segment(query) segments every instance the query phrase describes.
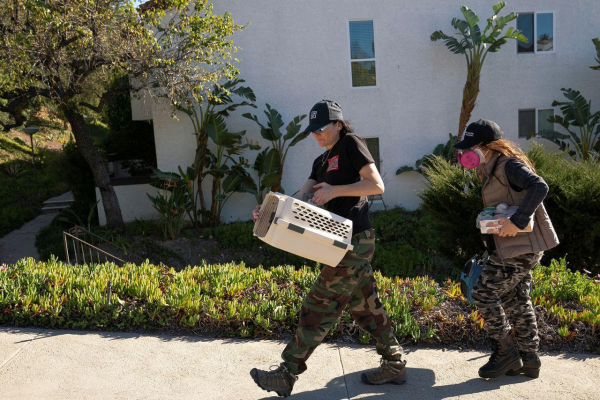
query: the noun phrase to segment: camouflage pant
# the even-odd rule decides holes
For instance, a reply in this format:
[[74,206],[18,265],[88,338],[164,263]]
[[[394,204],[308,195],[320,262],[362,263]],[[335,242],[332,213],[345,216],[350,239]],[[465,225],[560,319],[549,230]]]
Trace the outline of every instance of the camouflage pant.
[[388,315],[379,298],[376,285],[370,263],[375,247],[375,239],[373,229],[354,235],[352,242],[354,249],[348,252],[337,267],[325,266],[304,300],[301,308],[298,327],[293,338],[288,344],[282,354],[285,364],[292,373],[299,374],[307,370],[306,361],[315,349],[324,339],[346,306],[349,305],[351,315],[357,324],[377,340],[377,352],[386,358],[399,359],[402,353],[402,349],[394,335]]
[[512,258],[500,259],[495,251],[493,252],[483,270],[473,289],[472,296],[484,320],[487,333],[492,339],[501,339],[510,334],[511,329],[509,321],[514,325],[516,339],[520,350],[527,352],[537,352],[539,345],[538,328],[535,314],[529,294],[529,290],[532,279],[531,269],[536,266],[543,256],[543,252],[525,254]]

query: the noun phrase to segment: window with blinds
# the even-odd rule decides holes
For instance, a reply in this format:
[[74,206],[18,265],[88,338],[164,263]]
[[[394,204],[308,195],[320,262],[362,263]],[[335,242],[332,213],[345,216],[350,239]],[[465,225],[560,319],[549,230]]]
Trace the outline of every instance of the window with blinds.
[[380,157],[379,138],[364,138],[365,142],[369,151],[373,158],[378,171],[381,173],[380,166]]
[[352,87],[369,87],[376,86],[375,50],[374,41],[373,20],[363,20],[359,21],[349,21],[350,43],[351,69]]

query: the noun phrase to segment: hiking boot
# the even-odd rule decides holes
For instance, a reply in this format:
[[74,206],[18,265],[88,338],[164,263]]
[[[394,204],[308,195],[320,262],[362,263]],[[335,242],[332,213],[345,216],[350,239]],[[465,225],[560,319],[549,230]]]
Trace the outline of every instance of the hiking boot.
[[479,369],[479,376],[483,378],[496,378],[505,374],[510,370],[519,370],[523,364],[518,350],[512,345],[510,336],[500,340],[492,340],[492,346],[493,352],[488,362],[484,366]]
[[289,396],[298,377],[290,372],[283,363],[279,367],[274,370],[268,371],[264,371],[254,368],[249,372],[255,382],[260,388],[269,392],[274,390],[278,396],[285,397]]
[[506,375],[513,376],[523,374],[531,378],[539,378],[539,371],[541,366],[541,362],[539,357],[536,352],[525,352],[521,351],[520,354],[522,360],[523,366],[522,368],[515,370],[512,369],[507,372]]
[[404,384],[407,380],[407,376],[405,366],[407,361],[402,361],[399,356],[397,359],[387,359],[382,357],[379,368],[365,372],[361,374],[361,379],[364,383],[372,385],[379,385],[387,383],[398,384]]

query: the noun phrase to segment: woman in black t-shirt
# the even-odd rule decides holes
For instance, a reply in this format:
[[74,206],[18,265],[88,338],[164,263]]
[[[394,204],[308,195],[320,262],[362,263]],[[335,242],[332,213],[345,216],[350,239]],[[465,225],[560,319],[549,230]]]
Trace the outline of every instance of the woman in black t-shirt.
[[[323,206],[329,211],[353,221],[352,251],[348,251],[338,266],[325,266],[310,291],[304,299],[296,332],[282,354],[283,361],[277,370],[269,371],[252,369],[251,376],[261,388],[286,396],[290,394],[298,375],[306,370],[306,361],[336,322],[344,308],[349,305],[350,313],[357,324],[377,340],[377,351],[382,357],[381,367],[361,374],[362,381],[369,384],[402,383],[406,381],[405,363],[402,359],[402,349],[395,336],[388,315],[379,298],[370,263],[375,247],[375,238],[369,214],[366,196],[384,193],[384,184],[364,141],[352,131],[351,126],[343,119],[341,107],[334,101],[322,100],[311,109],[309,125],[304,132],[311,132],[318,144],[328,150],[314,160],[311,175],[296,196],[302,200],[305,194],[314,194],[311,200],[315,205]],[[253,213],[254,221],[258,218],[259,206]]]

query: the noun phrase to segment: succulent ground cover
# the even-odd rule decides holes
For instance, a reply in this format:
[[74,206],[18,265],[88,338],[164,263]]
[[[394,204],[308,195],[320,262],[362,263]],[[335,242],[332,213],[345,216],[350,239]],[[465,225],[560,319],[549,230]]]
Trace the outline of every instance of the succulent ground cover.
[[[295,327],[302,298],[318,275],[318,268],[283,266],[268,268],[248,268],[242,263],[189,267],[179,272],[164,266],[127,264],[122,267],[111,264],[72,266],[53,260],[37,263],[31,258],[12,265],[0,267],[0,324],[73,329],[141,331],[159,331],[231,337],[280,338],[289,336]],[[428,277],[404,278],[387,278],[376,272],[381,298],[390,315],[397,335],[404,342],[461,347],[478,347],[487,343],[482,321],[478,313],[461,295],[459,283],[449,280],[440,284]],[[552,261],[549,267],[540,266],[534,272],[534,288],[532,294],[539,322],[543,349],[585,352],[600,352],[600,284],[585,274],[569,271],[562,261]],[[353,323],[349,314],[345,311],[329,335],[329,339],[369,343],[371,338]]]

